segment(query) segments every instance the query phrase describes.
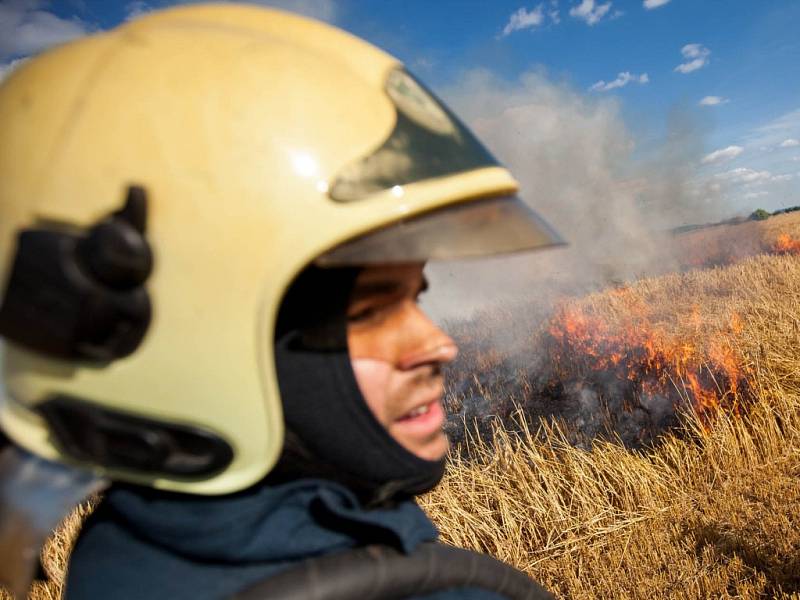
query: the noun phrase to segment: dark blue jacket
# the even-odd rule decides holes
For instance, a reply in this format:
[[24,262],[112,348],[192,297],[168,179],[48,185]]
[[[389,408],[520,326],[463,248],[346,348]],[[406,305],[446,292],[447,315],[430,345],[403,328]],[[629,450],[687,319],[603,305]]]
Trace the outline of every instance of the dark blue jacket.
[[[84,526],[70,560],[65,598],[69,600],[125,600],[158,599],[181,600],[222,599],[305,558],[375,543],[386,544],[408,553],[424,542],[436,539],[437,531],[421,509],[412,501],[405,501],[391,508],[365,510],[345,487],[326,481],[308,479],[272,486],[260,485],[235,495],[223,497],[185,496],[132,487],[118,487],[110,490]],[[479,590],[456,589],[447,592],[426,596],[426,600],[497,600],[499,596]]]

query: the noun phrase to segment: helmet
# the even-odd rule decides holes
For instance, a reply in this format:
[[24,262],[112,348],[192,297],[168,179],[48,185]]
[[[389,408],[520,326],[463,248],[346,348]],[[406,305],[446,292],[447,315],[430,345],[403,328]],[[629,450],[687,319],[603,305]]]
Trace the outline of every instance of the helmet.
[[0,425],[14,443],[46,459],[90,467],[115,479],[195,494],[222,494],[244,489],[268,474],[282,448],[283,424],[273,349],[276,315],[287,288],[304,267],[411,261],[537,248],[560,243],[557,235],[516,198],[517,184],[443,104],[387,54],[331,26],[282,12],[227,4],[182,7],[151,14],[110,31],[67,44],[27,62],[0,86],[0,333],[6,338],[2,364],[7,396],[0,404]]

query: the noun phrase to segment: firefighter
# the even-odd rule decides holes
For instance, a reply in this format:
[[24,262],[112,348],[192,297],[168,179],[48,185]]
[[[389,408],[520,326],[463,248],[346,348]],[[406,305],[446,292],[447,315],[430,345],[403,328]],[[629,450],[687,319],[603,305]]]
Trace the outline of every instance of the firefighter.
[[[560,243],[558,236],[515,196],[517,184],[452,113],[393,58],[352,36],[321,23],[282,12],[227,4],[171,8],[50,51],[26,63],[0,87],[0,334],[4,336],[3,375],[8,393],[0,405],[0,425],[25,461],[112,483],[82,530],[70,560],[65,598],[226,598],[308,558],[376,545],[410,556],[438,534],[413,498],[433,488],[443,475],[447,441],[442,430],[442,368],[457,355],[456,345],[421,311],[416,298],[426,289],[425,261],[544,248]],[[436,598],[498,598],[486,589],[463,587],[437,592]]]

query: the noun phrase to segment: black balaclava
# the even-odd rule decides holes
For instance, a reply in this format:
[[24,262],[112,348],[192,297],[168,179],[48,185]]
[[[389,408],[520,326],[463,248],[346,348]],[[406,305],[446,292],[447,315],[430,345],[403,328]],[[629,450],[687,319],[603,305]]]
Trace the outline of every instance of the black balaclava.
[[270,479],[277,482],[304,477],[319,477],[341,482],[355,492],[366,506],[375,506],[428,491],[439,482],[444,472],[444,460],[430,461],[419,458],[396,442],[371,412],[359,388],[351,365],[347,344],[347,306],[359,269],[355,268],[322,269],[312,266],[303,271],[291,286],[282,303],[276,327],[275,350],[277,373],[287,431],[283,453]]

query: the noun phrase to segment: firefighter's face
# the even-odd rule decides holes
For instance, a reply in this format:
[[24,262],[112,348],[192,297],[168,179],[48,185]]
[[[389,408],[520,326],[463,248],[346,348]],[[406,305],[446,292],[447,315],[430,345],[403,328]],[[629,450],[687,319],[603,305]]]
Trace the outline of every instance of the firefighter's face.
[[456,344],[424,314],[417,303],[418,296],[426,287],[422,264],[366,267],[358,276],[348,307],[348,345],[352,364],[359,387],[374,415],[399,444],[422,459],[437,460],[443,457],[449,446],[442,428],[445,417],[441,401],[444,389],[441,366],[457,357]]

